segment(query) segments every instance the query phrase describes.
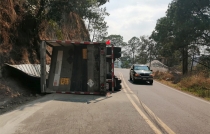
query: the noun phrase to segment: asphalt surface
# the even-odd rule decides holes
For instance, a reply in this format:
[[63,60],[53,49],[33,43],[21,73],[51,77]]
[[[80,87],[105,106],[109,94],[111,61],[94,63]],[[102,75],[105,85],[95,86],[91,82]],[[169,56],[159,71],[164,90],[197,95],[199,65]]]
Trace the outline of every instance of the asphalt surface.
[[201,99],[181,92],[154,81],[153,86],[146,83],[140,84],[134,84],[128,80],[129,76],[129,69],[115,69],[115,74],[121,77],[123,89],[120,91],[107,96],[83,95],[55,94],[49,94],[42,98],[20,107],[14,111],[4,114],[0,116],[0,134],[77,134],[122,134],[149,134],[156,133],[159,134],[164,133],[195,134],[210,134],[210,103]]
[[152,86],[146,83],[133,84],[129,79],[129,70],[127,69],[115,69],[115,73],[118,74],[122,74],[124,79],[128,86],[132,89],[133,93],[137,96],[139,100],[143,103],[155,114],[155,118],[158,118],[157,117],[163,121],[168,127],[176,133],[183,134],[209,134],[210,132],[210,102],[204,100],[182,92],[164,85],[158,82],[154,81],[153,85]]

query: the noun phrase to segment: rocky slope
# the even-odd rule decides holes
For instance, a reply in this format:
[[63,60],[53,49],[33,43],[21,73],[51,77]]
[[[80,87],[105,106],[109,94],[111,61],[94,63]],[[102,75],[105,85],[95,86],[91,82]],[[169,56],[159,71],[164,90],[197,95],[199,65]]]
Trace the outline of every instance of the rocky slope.
[[[0,2],[0,73],[3,75],[0,75],[0,114],[12,109],[28,101],[37,98],[34,96],[41,96],[36,94],[36,88],[39,88],[39,80],[35,79],[31,79],[23,73],[16,71],[4,66],[4,63],[15,64],[32,64],[39,63],[39,40],[56,40],[60,39],[64,40],[83,41],[81,40],[89,41],[89,34],[85,26],[84,22],[78,15],[74,13],[70,13],[62,16],[63,18],[61,24],[58,26],[55,22],[48,20],[44,20],[38,24],[33,15],[39,14],[38,10],[33,14],[28,10],[26,1],[9,0],[5,0]],[[50,62],[50,58],[46,56],[48,65]]]

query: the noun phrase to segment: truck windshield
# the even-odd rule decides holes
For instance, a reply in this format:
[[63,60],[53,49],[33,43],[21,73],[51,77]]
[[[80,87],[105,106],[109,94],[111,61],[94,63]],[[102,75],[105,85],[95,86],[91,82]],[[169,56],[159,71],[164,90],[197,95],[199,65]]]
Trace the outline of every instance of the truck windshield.
[[149,68],[146,66],[134,66],[134,70],[144,70],[149,71]]

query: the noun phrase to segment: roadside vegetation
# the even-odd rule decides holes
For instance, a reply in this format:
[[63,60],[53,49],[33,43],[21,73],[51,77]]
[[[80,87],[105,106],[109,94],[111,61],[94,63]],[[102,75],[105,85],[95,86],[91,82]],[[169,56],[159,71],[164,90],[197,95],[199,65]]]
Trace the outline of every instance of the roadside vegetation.
[[[118,60],[122,63],[121,67],[126,68],[130,68],[131,64],[138,63],[151,65],[151,61],[158,60],[171,70],[174,68],[179,71],[169,71],[169,73],[157,72],[154,74],[156,79],[184,91],[192,93],[200,97],[209,98],[210,82],[209,72],[210,66],[210,4],[209,0],[204,0],[200,1],[196,0],[174,0],[170,3],[166,12],[166,16],[158,19],[155,27],[151,35],[138,35],[131,38],[128,42],[124,42],[122,35],[108,35],[107,31],[108,27],[107,23],[105,21],[105,17],[109,15],[105,7],[101,7],[109,0],[67,0],[63,1],[55,0],[7,0],[5,1],[0,1],[0,59],[0,73],[2,72],[3,76],[0,82],[0,87],[1,95],[7,94],[7,92],[13,92],[14,87],[10,87],[10,84],[4,83],[5,69],[3,69],[4,63],[15,64],[39,64],[39,46],[40,40],[51,40],[49,39],[60,40],[87,41],[101,42],[109,39],[114,46],[122,47],[122,57]],[[50,63],[49,56],[47,60],[48,65]],[[11,98],[11,93],[7,95]]]
[[[108,14],[105,7],[102,7],[108,0],[0,0],[0,114],[12,109],[30,100],[32,100],[38,97],[38,88],[40,88],[40,80],[26,76],[22,73],[18,73],[18,71],[12,70],[5,65],[5,63],[14,65],[25,64],[39,64],[40,55],[39,53],[40,49],[39,45],[41,40],[61,40],[84,41],[101,41],[102,36],[106,36],[108,27],[104,19]],[[46,57],[47,64],[50,64],[50,56]],[[49,46],[49,52],[53,51]]]
[[151,66],[151,68],[155,68],[158,66],[152,64],[151,61],[157,60],[161,62],[169,71],[163,71],[155,72],[155,79],[174,87],[180,90],[188,92],[200,97],[206,98],[210,100],[210,35],[210,0],[204,0],[200,1],[196,0],[172,0],[167,9],[164,17],[158,19],[155,27],[151,35],[140,35],[132,37],[128,42],[124,42],[122,35],[113,35],[107,36],[115,46],[122,46],[122,57],[118,60],[122,63],[121,66],[123,68],[130,68],[131,65],[135,63],[144,64]]
[[210,72],[198,72],[193,74],[183,75],[172,72],[162,72],[156,71],[154,74],[154,79],[164,84],[177,89],[191,94],[205,99],[210,101],[210,78],[209,76]]
[[108,26],[104,20],[105,16],[110,15],[106,12],[106,8],[101,6],[105,4],[108,0],[86,0],[88,1],[80,0],[67,0],[63,1],[55,0],[8,0],[4,1],[0,0],[0,66],[2,66],[5,62],[11,64],[39,64],[39,46],[40,40],[68,40],[79,41],[83,40],[88,41],[97,41],[101,39],[101,35],[106,36]]

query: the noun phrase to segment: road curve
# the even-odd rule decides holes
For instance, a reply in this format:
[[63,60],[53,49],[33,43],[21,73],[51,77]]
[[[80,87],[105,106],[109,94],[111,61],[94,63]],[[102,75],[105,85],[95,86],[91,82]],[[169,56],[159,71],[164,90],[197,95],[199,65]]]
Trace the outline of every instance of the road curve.
[[[127,85],[138,98],[147,108],[153,112],[156,117],[157,117],[172,130],[176,133],[183,134],[187,133],[192,134],[205,134],[210,133],[210,102],[204,100],[182,92],[164,85],[160,83],[155,81],[152,86],[148,84],[145,83],[141,84],[133,84],[133,83],[129,81],[129,70],[127,69],[115,69],[115,74],[122,74],[123,78],[124,78]],[[145,111],[147,111],[146,108]]]
[[171,134],[175,133],[180,134],[210,134],[210,103],[199,98],[186,94],[157,82],[154,82],[152,86],[148,84],[134,84],[128,80],[129,76],[129,69],[115,69],[115,74],[122,78],[122,83],[123,89],[108,96],[82,95],[56,94],[49,94],[42,98],[32,102],[18,108],[14,111],[1,115],[0,116],[0,134],[40,134],[38,133],[47,134],[55,134],[59,133],[66,134],[73,134],[77,133],[82,134],[98,134],[102,133],[109,134],[117,133],[124,134],[131,134],[129,133],[138,134],[156,134],[167,133]]
[[112,94],[109,96],[81,95],[59,94],[51,94],[44,97],[21,107],[11,112],[1,115],[0,116],[0,134],[53,134],[119,134],[135,134],[140,133],[142,134],[147,133],[151,134],[155,133],[143,119],[132,105],[128,99],[123,91],[121,91]]

